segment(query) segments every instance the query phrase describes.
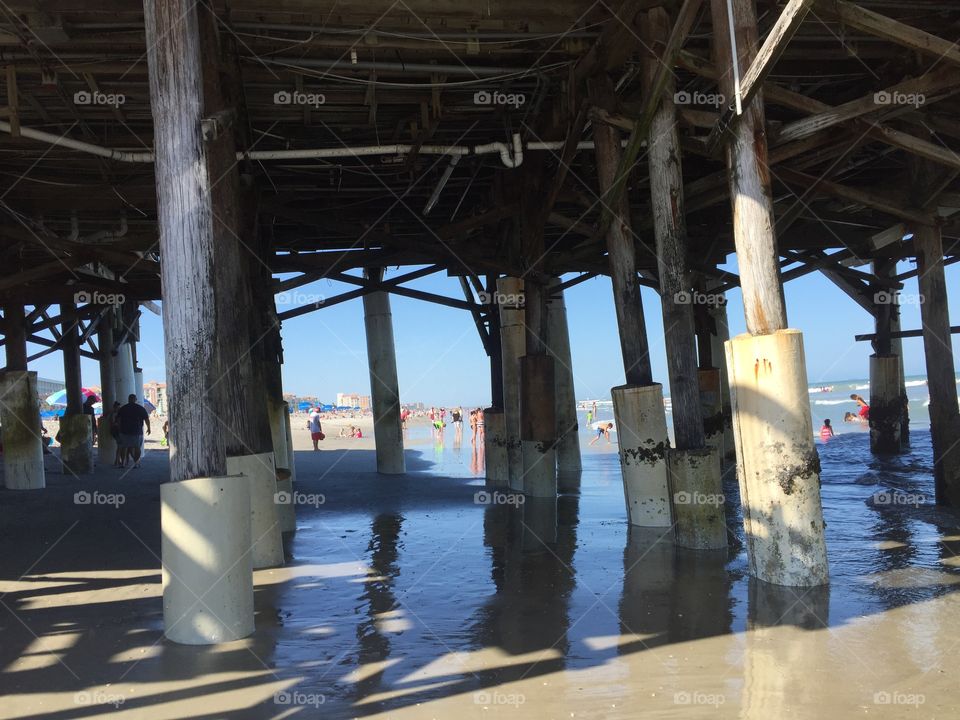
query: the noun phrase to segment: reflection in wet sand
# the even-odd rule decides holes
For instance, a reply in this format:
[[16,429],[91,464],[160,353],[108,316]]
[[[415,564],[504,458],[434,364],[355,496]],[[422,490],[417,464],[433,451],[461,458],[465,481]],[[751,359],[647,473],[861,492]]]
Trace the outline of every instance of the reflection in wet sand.
[[[298,533],[288,541],[289,566],[256,571],[257,634],[247,640],[199,650],[163,641],[156,560],[156,487],[128,481],[124,525],[109,517],[51,548],[74,520],[67,490],[56,514],[0,505],[0,524],[28,540],[30,554],[43,560],[32,570],[13,554],[0,555],[0,589],[7,619],[0,622],[0,717],[92,716],[104,708],[78,707],[77,692],[121,692],[117,717],[343,718],[464,719],[512,715],[535,718],[695,718],[960,717],[953,667],[960,640],[960,522],[941,510],[870,503],[878,488],[849,481],[850,440],[824,447],[824,499],[833,583],[829,588],[786,589],[750,580],[739,534],[729,552],[698,552],[677,548],[668,529],[646,530],[626,525],[615,451],[585,453],[581,495],[506,505],[476,498],[484,487],[479,457],[464,443],[456,450],[452,437],[442,446],[427,437],[421,452],[408,453],[408,475],[386,478],[374,474],[372,451],[299,453],[299,490],[325,494],[324,505],[298,507]],[[872,460],[872,475],[904,491],[923,492],[929,479],[921,458],[907,456],[890,464]],[[914,452],[930,441],[915,433]],[[729,525],[740,532],[733,503]],[[59,503],[54,487],[44,502]]]

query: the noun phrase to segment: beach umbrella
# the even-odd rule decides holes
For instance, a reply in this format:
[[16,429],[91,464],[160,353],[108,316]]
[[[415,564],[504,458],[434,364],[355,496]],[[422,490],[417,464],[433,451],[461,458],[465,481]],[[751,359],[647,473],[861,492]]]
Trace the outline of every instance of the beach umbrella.
[[[49,405],[66,405],[66,389],[62,389],[48,396],[44,401]],[[99,402],[99,395],[95,392],[87,388],[81,388],[81,392],[85,399],[92,396],[96,398]]]

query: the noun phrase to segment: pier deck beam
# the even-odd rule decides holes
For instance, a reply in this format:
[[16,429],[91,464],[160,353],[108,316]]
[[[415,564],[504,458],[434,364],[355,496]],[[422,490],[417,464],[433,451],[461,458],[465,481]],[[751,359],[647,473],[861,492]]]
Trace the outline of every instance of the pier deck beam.
[[[726,343],[733,422],[750,573],[766,582],[790,586],[817,586],[829,581],[819,484],[820,462],[814,444],[801,333],[789,329],[778,265],[762,96],[760,92],[746,107],[730,135],[726,149],[734,235],[748,333]],[[732,16],[739,68],[749,67],[757,53],[758,39],[755,0],[716,0],[711,0],[716,65],[720,73],[720,91],[731,105],[735,94],[729,11]]]
[[[611,389],[628,516],[630,524],[648,527],[668,527],[672,526],[666,457],[669,446],[661,384],[653,383],[634,246],[626,194],[622,194],[613,210],[614,216],[608,229],[606,239],[626,384]],[[615,185],[615,175],[621,156],[620,133],[614,128],[598,121],[593,128],[600,189],[606,195]]]
[[956,442],[960,435],[960,409],[958,405],[955,366],[952,350],[947,291],[943,260],[943,245],[940,228],[918,224],[913,229],[917,257],[919,289],[922,302],[920,306],[930,403],[929,410],[934,458],[934,471],[936,503],[960,508],[960,447]]
[[[383,290],[363,295],[364,317],[371,390],[371,403],[373,416],[377,471],[382,474],[404,474],[405,466],[396,357],[389,294]],[[382,281],[383,269],[369,268],[364,272],[367,279],[378,282]]]

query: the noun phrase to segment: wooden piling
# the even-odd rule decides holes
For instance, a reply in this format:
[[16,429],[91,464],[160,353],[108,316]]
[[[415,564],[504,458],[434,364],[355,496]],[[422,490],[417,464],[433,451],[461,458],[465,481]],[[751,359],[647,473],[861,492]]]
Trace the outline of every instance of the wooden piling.
[[[236,147],[229,128],[234,116],[218,95],[220,74],[215,11],[207,2],[194,3],[187,0],[144,0],[144,12],[156,161],[155,170],[164,298],[164,333],[170,402],[171,437],[170,480],[161,490],[161,513],[165,633],[169,639],[186,644],[213,643],[242,638],[254,630],[252,579],[249,483],[241,477],[227,478],[227,455],[250,454],[251,435],[246,415],[257,394],[242,382],[250,378],[245,295],[237,282],[241,267],[235,222],[240,216],[236,191]],[[207,551],[201,559],[183,536],[202,526]],[[203,596],[206,601],[199,607],[194,598]]]
[[[674,101],[675,83],[671,77],[665,84],[662,99],[651,124],[647,147],[650,177],[650,192],[656,242],[656,249],[673,420],[675,448],[694,449],[705,447],[705,438],[699,392],[697,354],[691,289],[693,284],[687,265],[687,233],[684,206],[683,182],[676,108]],[[665,45],[669,36],[669,18],[664,8],[653,8],[646,13],[645,32],[645,45],[652,48]],[[647,89],[651,92],[658,74],[660,59],[649,52],[643,55],[643,71]]]
[[6,365],[6,371],[25,371],[27,367],[27,352],[25,318],[24,308],[22,304],[10,303],[4,305],[4,326]]
[[938,504],[960,507],[960,446],[957,441],[960,436],[960,409],[958,405],[955,366],[952,350],[946,281],[944,272],[942,234],[938,226],[918,225],[913,228],[914,237],[913,241],[917,259],[924,347],[930,403],[929,410],[934,459],[935,500]]
[[[753,100],[745,104],[738,122],[728,135],[726,154],[733,219],[733,229],[748,334],[730,340],[726,346],[738,472],[751,574],[767,582],[792,586],[816,586],[829,581],[819,484],[820,462],[814,445],[802,337],[798,331],[788,330],[777,253],[762,96],[759,90]],[[754,0],[711,0],[714,51],[722,95],[728,105],[733,105],[736,90],[731,35],[735,38],[738,67],[749,68],[757,52],[758,34]]]
[[[637,271],[633,233],[630,226],[629,209],[626,194],[622,194],[613,210],[615,215],[607,232],[606,239],[620,341],[627,385],[648,385],[653,382],[648,343]],[[614,186],[616,170],[621,157],[620,134],[615,128],[598,121],[593,128],[597,167],[601,191],[605,194]]]

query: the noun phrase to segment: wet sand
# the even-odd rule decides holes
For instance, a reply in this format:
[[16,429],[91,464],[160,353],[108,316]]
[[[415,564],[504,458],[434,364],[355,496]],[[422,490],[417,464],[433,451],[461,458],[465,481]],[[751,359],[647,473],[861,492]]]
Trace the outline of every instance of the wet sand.
[[[166,451],[151,441],[141,470],[102,469],[80,480],[57,473],[55,457],[48,456],[48,490],[37,493],[0,491],[0,718],[62,717],[197,718],[489,718],[823,718],[827,717],[954,718],[960,711],[953,669],[960,644],[960,608],[955,590],[960,582],[960,525],[953,516],[930,507],[929,436],[914,432],[912,453],[888,462],[869,457],[865,435],[849,435],[820,449],[832,580],[830,588],[785,590],[749,580],[736,517],[730,552],[698,554],[673,547],[668,533],[627,527],[615,445],[584,447],[583,494],[554,503],[483,504],[481,468],[466,431],[458,449],[449,430],[441,447],[423,425],[408,429],[407,476],[381,477],[375,475],[372,438],[325,441],[321,452],[312,452],[307,430],[294,425],[299,490],[318,502],[298,506],[298,532],[288,541],[289,566],[256,572],[257,633],[246,640],[214,647],[181,647],[163,640],[160,590],[158,481],[167,473]],[[923,501],[910,505],[878,502],[871,496],[891,488]],[[98,492],[96,504],[75,504],[74,493]],[[728,482],[729,509],[734,513],[736,488]]]

